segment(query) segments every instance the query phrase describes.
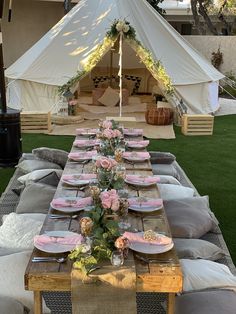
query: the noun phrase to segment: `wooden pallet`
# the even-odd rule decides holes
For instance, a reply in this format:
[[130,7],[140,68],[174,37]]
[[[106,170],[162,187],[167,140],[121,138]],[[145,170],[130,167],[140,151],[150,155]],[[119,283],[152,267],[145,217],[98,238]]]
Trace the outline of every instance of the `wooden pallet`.
[[181,130],[184,135],[192,136],[201,135],[212,135],[213,133],[214,117],[210,115],[194,115],[184,114],[182,117],[182,126]]
[[44,131],[45,133],[49,133],[52,131],[51,116],[51,112],[46,112],[26,111],[21,113],[21,131],[25,133],[38,133]]

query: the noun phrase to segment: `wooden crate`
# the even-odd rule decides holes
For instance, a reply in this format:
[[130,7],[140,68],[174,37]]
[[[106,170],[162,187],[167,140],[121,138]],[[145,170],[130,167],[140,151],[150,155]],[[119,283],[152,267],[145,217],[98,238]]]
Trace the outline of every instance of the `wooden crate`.
[[21,131],[26,133],[26,132],[30,133],[31,132],[40,132],[45,131],[43,132],[47,133],[51,132],[52,128],[51,119],[51,112],[46,112],[26,111],[21,113]]
[[182,126],[181,130],[184,135],[194,136],[197,135],[212,135],[213,133],[214,117],[210,115],[194,115],[184,114],[182,117]]

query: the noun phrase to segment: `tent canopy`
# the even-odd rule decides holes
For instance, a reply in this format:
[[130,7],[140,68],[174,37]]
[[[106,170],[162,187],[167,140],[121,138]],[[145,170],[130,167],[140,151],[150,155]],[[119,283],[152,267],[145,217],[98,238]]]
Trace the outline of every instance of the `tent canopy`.
[[[28,107],[32,106],[31,110],[35,110],[36,100],[24,95],[26,91],[24,83],[31,84],[35,90],[40,84],[47,85],[47,88],[40,86],[38,92],[44,100],[48,99],[56,101],[54,86],[61,86],[74,76],[78,70],[82,70],[89,56],[104,39],[114,20],[126,19],[135,29],[137,38],[142,44],[147,49],[152,53],[154,59],[161,61],[179,94],[186,102],[192,112],[203,113],[212,112],[211,97],[207,87],[210,82],[216,82],[224,76],[219,72],[172,28],[170,24],[164,19],[144,0],[96,0],[82,0],[65,16],[44,36],[30,49],[12,65],[6,71],[6,75],[10,80],[17,80],[9,85],[9,102],[19,108],[23,104],[21,98],[26,97],[25,102],[29,102]],[[144,67],[139,62],[134,65],[129,62],[129,58],[124,58],[124,66]],[[192,100],[188,93],[190,89],[194,92]],[[199,97],[194,99],[195,92]],[[199,98],[200,90],[203,95]]]

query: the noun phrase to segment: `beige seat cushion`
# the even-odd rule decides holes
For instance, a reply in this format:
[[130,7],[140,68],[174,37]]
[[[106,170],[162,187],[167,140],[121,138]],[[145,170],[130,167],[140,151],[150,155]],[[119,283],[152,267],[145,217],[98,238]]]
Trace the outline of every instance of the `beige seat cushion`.
[[108,87],[105,91],[103,95],[97,100],[101,103],[106,106],[111,107],[115,107],[119,100],[119,93],[111,88],[112,87]]

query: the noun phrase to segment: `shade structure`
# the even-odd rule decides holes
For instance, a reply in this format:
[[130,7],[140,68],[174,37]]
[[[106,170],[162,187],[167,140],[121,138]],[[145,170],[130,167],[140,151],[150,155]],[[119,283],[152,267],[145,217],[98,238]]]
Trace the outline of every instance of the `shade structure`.
[[[217,92],[217,82],[224,76],[218,71],[203,57],[152,8],[145,0],[81,0],[70,12],[59,21],[56,25],[19,59],[6,70],[6,75],[9,79],[8,96],[9,106],[19,109],[28,110],[48,110],[58,101],[58,87],[66,83],[78,70],[82,70],[90,55],[104,39],[114,20],[125,19],[136,29],[136,37],[152,54],[154,59],[161,61],[172,81],[174,87],[179,97],[183,98],[187,105],[190,113],[208,113],[218,109]],[[134,64],[132,56],[126,56],[123,62],[123,67],[144,67],[138,61]]]

